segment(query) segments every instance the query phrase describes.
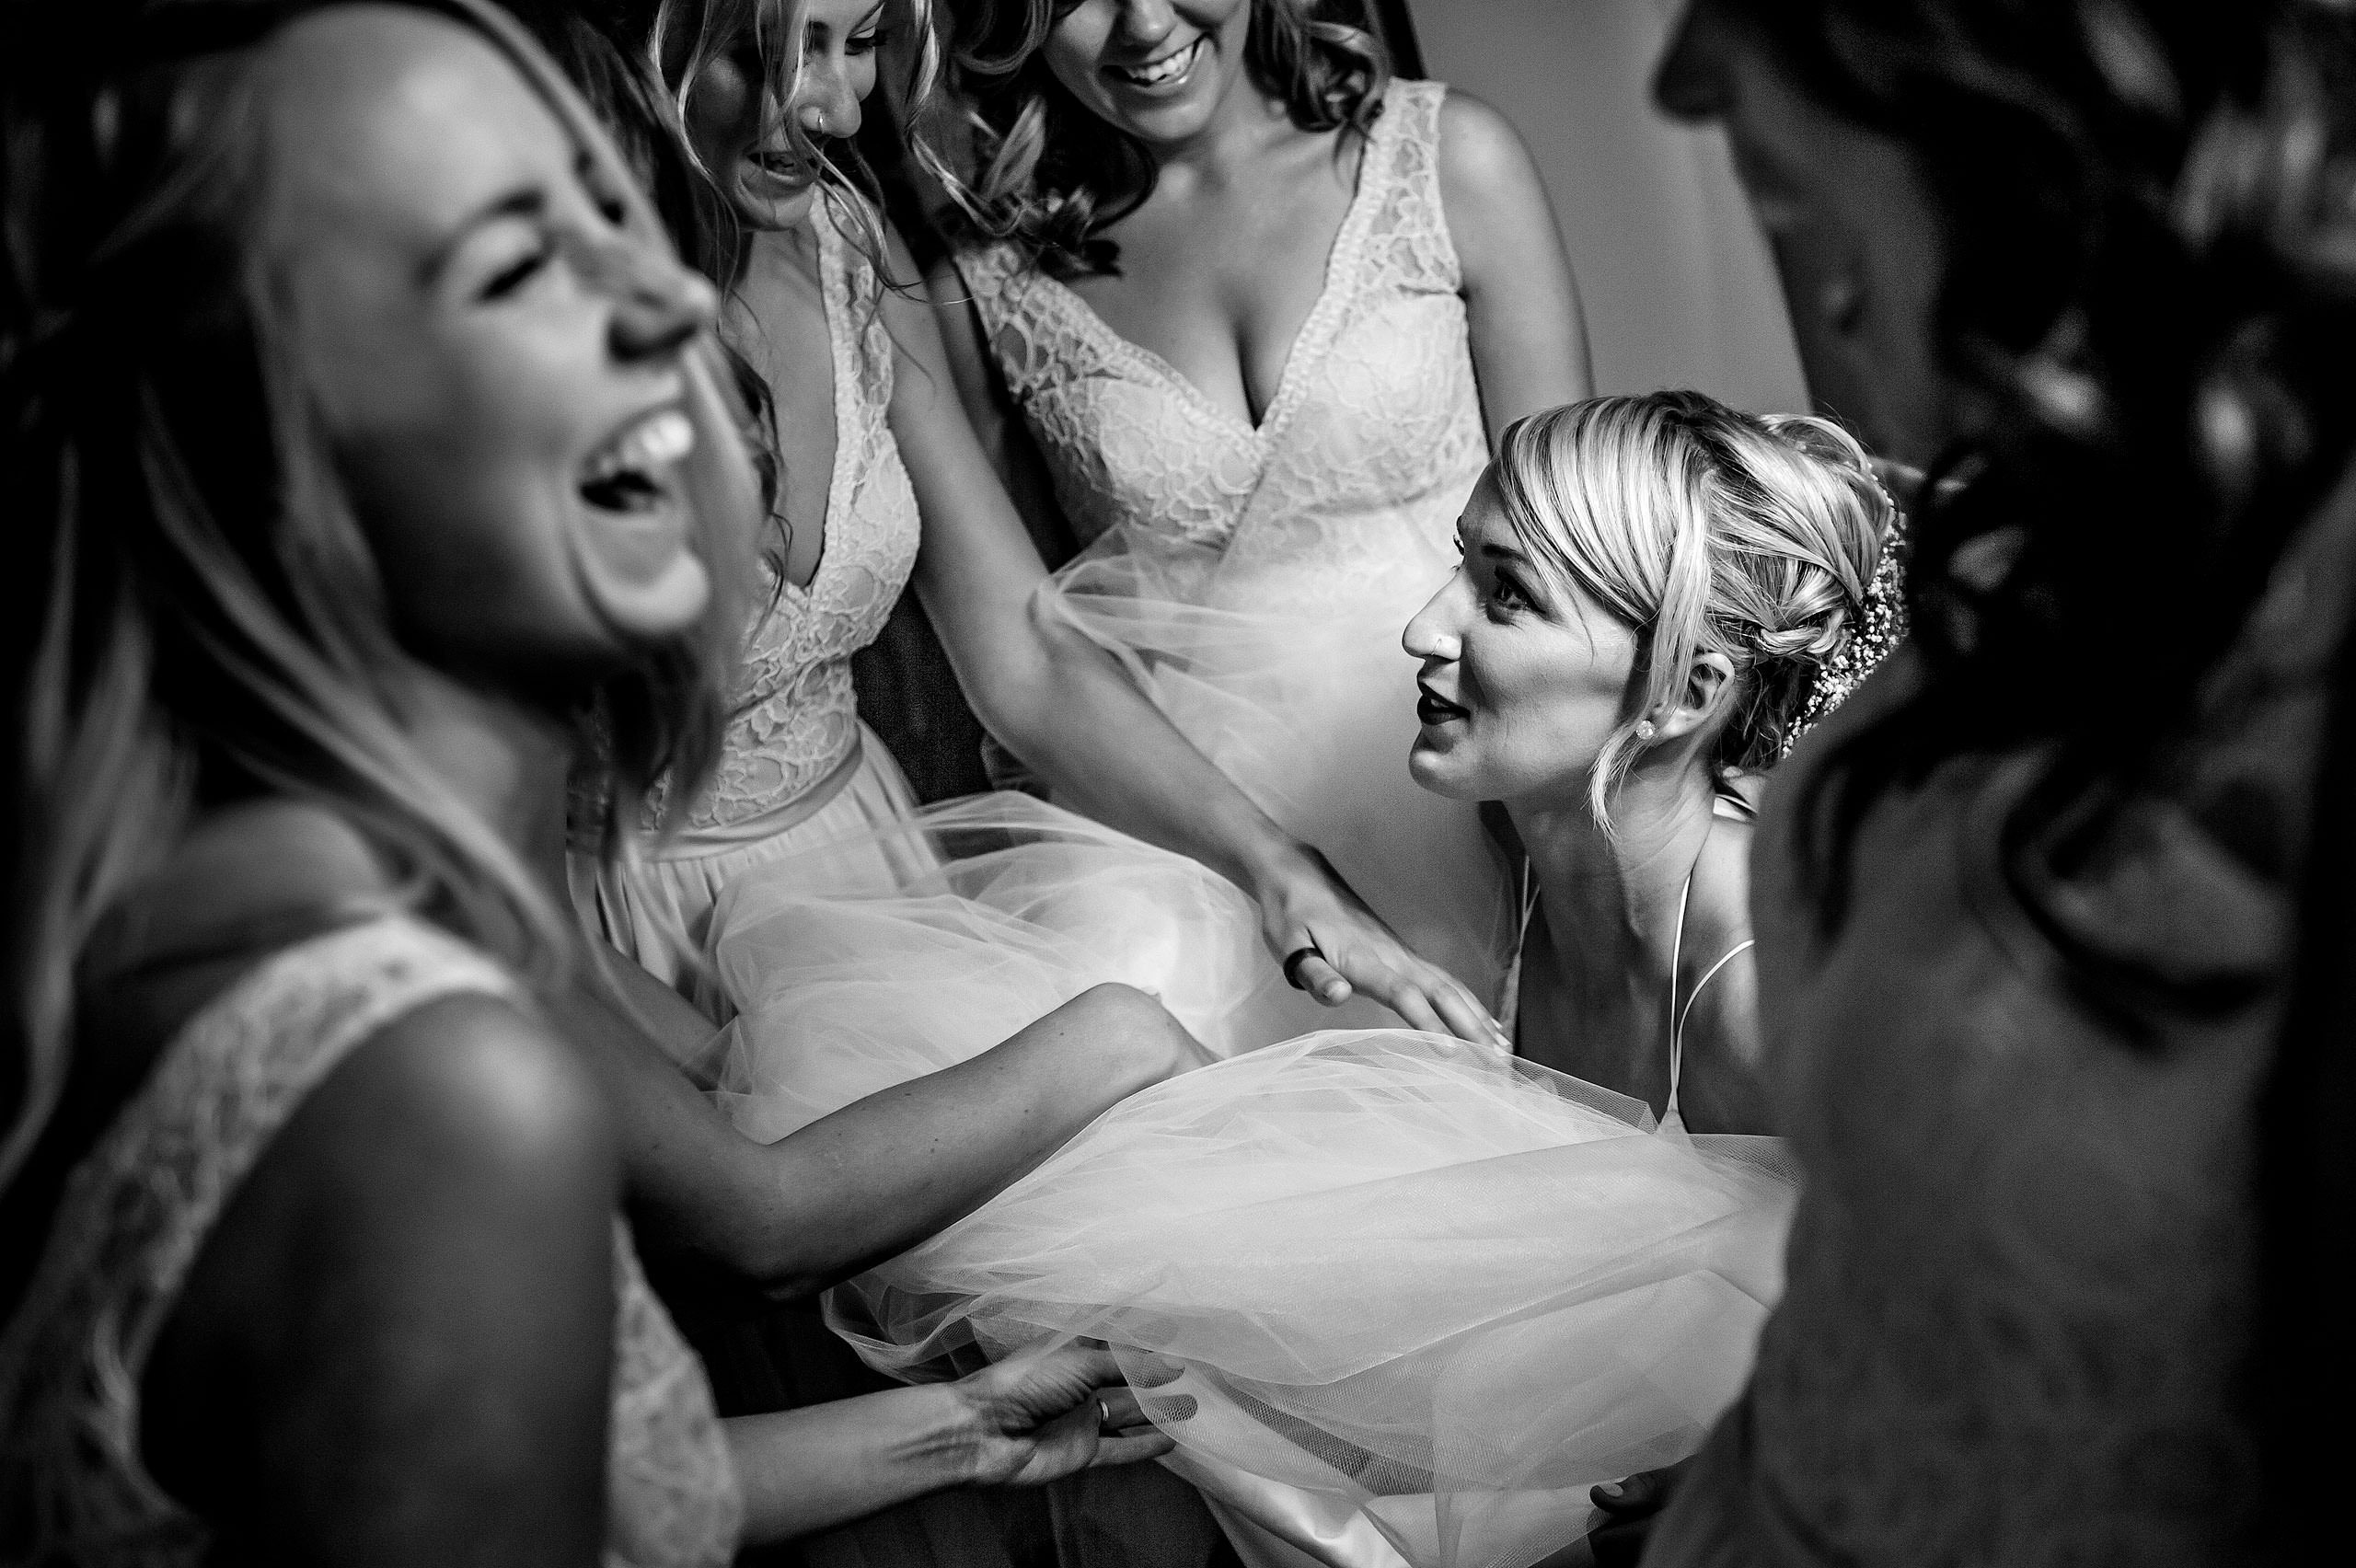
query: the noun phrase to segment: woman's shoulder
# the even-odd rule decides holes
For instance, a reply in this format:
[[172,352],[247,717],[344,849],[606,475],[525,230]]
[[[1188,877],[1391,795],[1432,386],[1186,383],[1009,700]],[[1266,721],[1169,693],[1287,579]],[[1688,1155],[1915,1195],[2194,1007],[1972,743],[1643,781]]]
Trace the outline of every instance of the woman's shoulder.
[[1409,82],[1395,86],[1425,90],[1408,100],[1427,106],[1436,140],[1435,157],[1443,196],[1451,204],[1484,206],[1496,202],[1528,200],[1543,190],[1537,166],[1519,131],[1501,111],[1473,95],[1433,82]]

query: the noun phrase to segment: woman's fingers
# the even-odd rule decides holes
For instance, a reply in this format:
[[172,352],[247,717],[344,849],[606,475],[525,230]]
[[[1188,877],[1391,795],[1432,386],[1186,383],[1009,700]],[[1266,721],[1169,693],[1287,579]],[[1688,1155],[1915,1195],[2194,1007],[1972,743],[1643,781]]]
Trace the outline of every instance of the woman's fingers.
[[1176,1445],[1168,1435],[1155,1428],[1148,1427],[1139,1431],[1100,1439],[1090,1463],[1090,1468],[1103,1468],[1128,1464],[1157,1458],[1171,1451]]
[[1294,962],[1293,973],[1300,987],[1323,1005],[1330,1007],[1338,1006],[1348,999],[1355,990],[1349,978],[1321,954],[1311,951]]
[[1114,1434],[1146,1424],[1147,1421],[1135,1393],[1126,1385],[1097,1388],[1094,1396],[1099,1404],[1099,1425],[1105,1434]]

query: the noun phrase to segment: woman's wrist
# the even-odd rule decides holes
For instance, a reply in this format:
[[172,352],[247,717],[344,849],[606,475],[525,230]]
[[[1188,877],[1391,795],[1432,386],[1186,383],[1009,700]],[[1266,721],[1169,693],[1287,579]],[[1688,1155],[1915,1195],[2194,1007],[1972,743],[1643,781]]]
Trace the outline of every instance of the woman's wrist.
[[972,1484],[985,1479],[980,1471],[990,1435],[979,1408],[960,1381],[918,1385],[895,1391],[903,1401],[895,1445],[896,1461],[925,1478],[929,1490]]

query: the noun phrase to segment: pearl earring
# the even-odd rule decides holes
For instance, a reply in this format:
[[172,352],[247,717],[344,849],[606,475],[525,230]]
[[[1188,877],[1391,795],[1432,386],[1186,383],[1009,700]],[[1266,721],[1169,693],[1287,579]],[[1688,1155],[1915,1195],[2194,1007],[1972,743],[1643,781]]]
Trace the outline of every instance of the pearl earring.
[[1640,742],[1649,742],[1654,739],[1657,728],[1650,719],[1644,719],[1639,721],[1634,730],[1635,738]]

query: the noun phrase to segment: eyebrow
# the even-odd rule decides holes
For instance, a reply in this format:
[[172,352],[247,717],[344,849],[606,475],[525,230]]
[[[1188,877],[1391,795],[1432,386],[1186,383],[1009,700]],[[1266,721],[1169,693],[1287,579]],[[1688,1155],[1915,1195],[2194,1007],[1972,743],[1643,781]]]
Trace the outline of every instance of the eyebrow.
[[1527,564],[1530,559],[1524,553],[1508,546],[1485,541],[1480,548],[1480,553],[1486,558]]
[[462,243],[476,230],[489,223],[510,217],[538,217],[547,212],[550,201],[547,190],[537,184],[513,189],[497,196],[464,217],[431,253],[421,267],[421,282],[430,286],[441,277]]

